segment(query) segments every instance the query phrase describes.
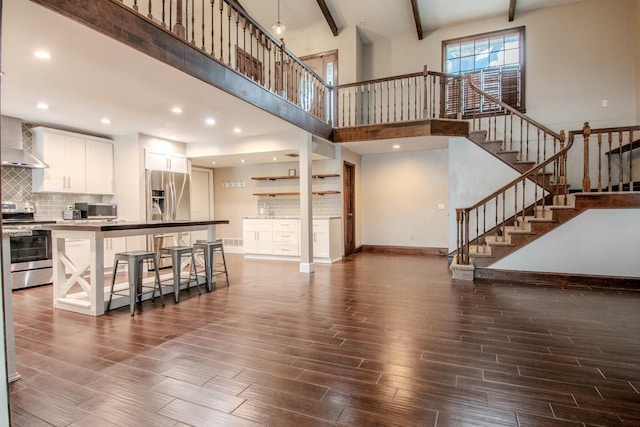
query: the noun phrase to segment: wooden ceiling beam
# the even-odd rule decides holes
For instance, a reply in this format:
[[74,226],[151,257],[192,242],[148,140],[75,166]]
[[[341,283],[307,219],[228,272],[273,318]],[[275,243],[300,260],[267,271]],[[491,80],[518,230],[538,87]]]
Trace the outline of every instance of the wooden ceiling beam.
[[320,8],[332,32],[333,36],[337,36],[339,32],[336,24],[326,4],[325,0],[317,0],[318,5]]
[[418,7],[417,0],[411,0],[411,4],[413,12],[416,29],[419,41],[420,39],[421,41],[424,37],[420,14]]
[[508,16],[509,23],[510,22],[514,21],[515,17],[516,6],[517,0],[510,0]]

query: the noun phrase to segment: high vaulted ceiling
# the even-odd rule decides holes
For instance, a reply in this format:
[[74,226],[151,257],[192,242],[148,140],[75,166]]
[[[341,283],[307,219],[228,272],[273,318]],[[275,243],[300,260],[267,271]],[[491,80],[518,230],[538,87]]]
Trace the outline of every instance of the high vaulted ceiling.
[[[219,90],[36,4],[29,0],[4,1],[2,12],[2,64],[1,113],[31,122],[112,137],[140,133],[168,139],[175,135],[177,140],[187,143],[223,141],[227,144],[241,144],[290,131],[293,126]],[[417,32],[412,7],[414,1],[421,17],[420,22],[424,31],[458,22],[502,14],[507,22],[510,6],[515,0],[280,0],[281,20],[289,29],[301,31],[311,25],[325,25],[330,35],[331,30],[319,3],[324,3],[339,32],[346,27],[357,25],[363,38],[372,41],[377,38]],[[240,4],[267,30],[277,18],[277,0],[240,0]],[[516,0],[515,17],[527,10],[579,0]],[[351,144],[350,148],[361,154],[389,152],[392,144],[377,142]],[[35,59],[33,53],[37,48],[51,51],[52,60],[45,62]],[[403,151],[424,149],[419,141],[406,141]],[[177,103],[184,108],[184,113],[178,117],[169,110]],[[202,124],[207,116],[214,116],[218,122],[212,127]],[[50,105],[50,110],[38,110],[35,105],[44,100]],[[106,125],[99,122],[102,117],[109,117],[112,124]],[[243,128],[242,134],[233,133],[233,127]],[[246,156],[247,163],[252,163],[251,157]],[[270,160],[274,156],[262,153]],[[175,83],[167,87],[167,80]]]
[[[290,30],[300,30],[323,21],[328,31],[332,31],[322,12],[322,5],[325,5],[337,27],[338,32],[347,27],[357,26],[365,43],[412,32],[418,37],[417,23],[413,11],[414,4],[419,18],[418,23],[424,34],[436,29],[459,23],[496,16],[504,16],[505,20],[535,9],[574,2],[580,0],[280,0],[280,21]],[[278,0],[238,0],[245,10],[265,28],[270,29],[272,24],[276,22]]]

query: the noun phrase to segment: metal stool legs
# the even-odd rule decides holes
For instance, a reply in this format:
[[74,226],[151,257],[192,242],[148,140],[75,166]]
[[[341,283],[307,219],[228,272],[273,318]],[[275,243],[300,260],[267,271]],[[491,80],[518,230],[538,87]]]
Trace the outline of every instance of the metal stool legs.
[[152,294],[152,302],[155,298],[156,286],[158,289],[162,305],[164,307],[164,300],[157,265],[157,258],[155,252],[135,251],[130,252],[118,253],[114,255],[114,269],[113,273],[109,300],[106,308],[107,312],[110,308],[114,294],[119,294],[114,289],[118,266],[120,262],[126,262],[128,266],[128,275],[130,307],[131,316],[134,316],[136,299],[141,303],[142,301],[143,289],[151,286],[145,286],[143,280],[143,261],[154,261],[155,276]]
[[[208,291],[212,291],[213,283],[213,277],[215,276],[224,274],[226,279],[227,286],[229,286],[229,280],[224,251],[222,241],[198,241],[193,245],[195,250],[202,250],[204,259],[206,279]],[[223,270],[218,270],[215,258],[215,252],[221,252]]]
[[192,247],[184,246],[171,246],[159,249],[161,254],[170,255],[171,257],[173,273],[173,285],[175,302],[179,304],[179,297],[180,285],[184,283],[181,282],[182,262],[183,257],[188,256],[191,258],[189,272],[189,279],[185,282],[188,288],[191,281],[195,279],[196,286],[198,287],[198,294],[201,295],[201,291],[195,261],[194,253]]

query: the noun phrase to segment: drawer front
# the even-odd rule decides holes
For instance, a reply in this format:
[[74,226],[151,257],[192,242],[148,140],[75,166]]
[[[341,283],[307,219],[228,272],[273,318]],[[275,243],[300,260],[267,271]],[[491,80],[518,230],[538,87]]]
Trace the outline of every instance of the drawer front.
[[297,242],[295,243],[274,243],[273,248],[273,255],[294,256],[299,256],[299,251]]
[[297,243],[299,239],[298,236],[297,230],[295,231],[274,231],[273,236],[273,241],[284,242]]
[[273,231],[281,231],[298,232],[299,226],[299,220],[281,220],[277,219],[273,221]]

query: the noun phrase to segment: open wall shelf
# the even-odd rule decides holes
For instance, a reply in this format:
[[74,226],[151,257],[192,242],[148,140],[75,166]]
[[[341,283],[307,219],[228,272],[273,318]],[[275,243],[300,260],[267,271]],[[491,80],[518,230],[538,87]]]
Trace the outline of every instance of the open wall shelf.
[[[283,196],[298,196],[301,194],[298,192],[272,192],[268,193],[253,193],[254,196],[270,197]],[[320,195],[322,196],[332,194],[339,194],[342,192],[338,191],[313,191],[312,194],[315,195]]]
[[[267,177],[252,177],[253,180],[267,180],[272,181],[279,180],[298,179],[301,177],[297,176],[269,176]],[[341,175],[337,174],[315,174],[311,176],[314,179],[322,179],[330,177],[338,177]]]

